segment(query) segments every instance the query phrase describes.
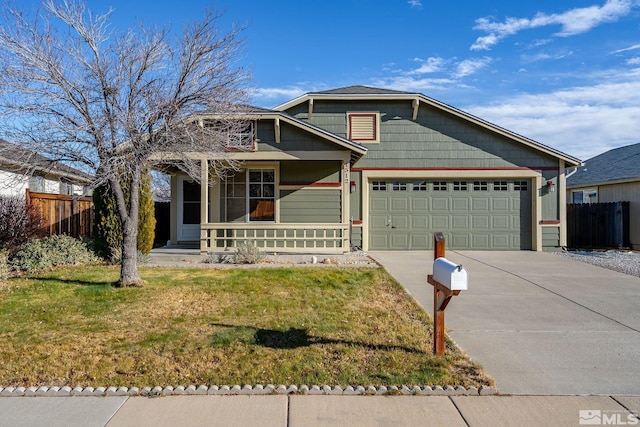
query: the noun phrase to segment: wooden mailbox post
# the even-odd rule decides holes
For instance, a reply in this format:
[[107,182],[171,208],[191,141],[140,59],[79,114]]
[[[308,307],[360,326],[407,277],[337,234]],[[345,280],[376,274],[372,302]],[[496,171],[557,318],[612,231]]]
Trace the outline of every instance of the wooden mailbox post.
[[[459,294],[461,290],[453,290],[436,280],[433,275],[428,275],[428,283],[434,286],[434,339],[434,345],[433,350],[435,355],[439,356],[444,354],[445,348],[445,309],[453,296]],[[438,232],[434,234],[434,260],[445,257],[445,239],[443,233]],[[459,266],[460,270],[463,268]]]

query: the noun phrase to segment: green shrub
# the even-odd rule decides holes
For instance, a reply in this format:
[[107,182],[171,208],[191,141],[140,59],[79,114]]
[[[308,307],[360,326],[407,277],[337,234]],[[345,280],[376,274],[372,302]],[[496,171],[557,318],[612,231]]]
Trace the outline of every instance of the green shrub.
[[16,270],[31,272],[50,269],[57,266],[74,265],[97,262],[98,258],[89,248],[87,243],[81,240],[65,235],[55,235],[40,239],[34,239],[25,244],[22,248],[10,261],[11,266]]
[[238,246],[234,255],[233,259],[234,263],[239,264],[256,264],[262,262],[266,258],[266,254],[257,247],[251,242],[241,242]]
[[[117,209],[115,198],[111,189],[107,184],[96,188],[93,195],[95,209],[94,232],[96,251],[100,256],[113,262],[114,258],[119,263],[123,236],[122,227]],[[152,183],[150,172],[146,170],[141,176],[139,196],[138,230],[137,241],[137,249],[144,254],[150,253],[155,239],[155,228],[156,224],[155,213],[155,204],[153,200]],[[130,194],[130,188],[129,183],[123,182],[123,190],[128,204]]]
[[149,254],[152,250],[155,237],[156,218],[155,217],[155,204],[153,198],[151,173],[147,170],[143,174],[140,181],[138,224],[137,247],[138,251],[145,255]]
[[104,259],[111,259],[115,257],[119,259],[119,251],[121,250],[122,240],[121,224],[116,206],[115,198],[109,186],[103,185],[95,188],[93,193],[94,209],[94,237],[96,253]]

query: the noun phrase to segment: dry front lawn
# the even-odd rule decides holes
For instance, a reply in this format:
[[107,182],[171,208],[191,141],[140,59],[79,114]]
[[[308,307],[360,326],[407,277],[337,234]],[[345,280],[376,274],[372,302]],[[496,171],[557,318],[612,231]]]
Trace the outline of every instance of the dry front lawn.
[[143,268],[140,273],[147,283],[145,287],[117,289],[110,285],[118,278],[118,268],[101,266],[62,269],[27,278],[15,278],[0,286],[0,386],[132,386],[222,384],[393,385],[453,385],[478,386],[492,382],[480,369],[448,342],[447,356],[439,358],[432,356],[432,321],[383,269],[327,268],[232,269],[225,270],[171,268]]

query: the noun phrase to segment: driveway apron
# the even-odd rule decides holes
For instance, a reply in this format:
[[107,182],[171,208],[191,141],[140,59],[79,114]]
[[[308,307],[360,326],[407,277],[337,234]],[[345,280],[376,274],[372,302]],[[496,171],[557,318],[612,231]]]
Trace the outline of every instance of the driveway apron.
[[[640,391],[640,278],[615,272],[548,253],[521,251],[447,251],[446,258],[464,266],[469,274],[469,289],[454,297],[446,310],[445,323],[448,335],[495,379],[499,392],[505,394],[558,394],[637,395]],[[375,251],[368,254],[384,266],[432,316],[433,312],[433,288],[426,282],[427,275],[432,273],[433,251]]]

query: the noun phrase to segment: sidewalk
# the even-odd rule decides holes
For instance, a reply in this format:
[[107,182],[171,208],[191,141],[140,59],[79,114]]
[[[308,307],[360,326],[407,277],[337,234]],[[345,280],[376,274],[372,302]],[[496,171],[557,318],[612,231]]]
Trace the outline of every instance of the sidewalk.
[[548,426],[578,426],[582,417],[583,424],[600,425],[638,425],[637,415],[640,408],[640,397],[578,396],[347,396],[304,396],[300,395],[240,396],[193,396],[145,397],[14,397],[0,398],[0,426],[92,427],[157,426],[262,426],[266,427],[361,426]]

